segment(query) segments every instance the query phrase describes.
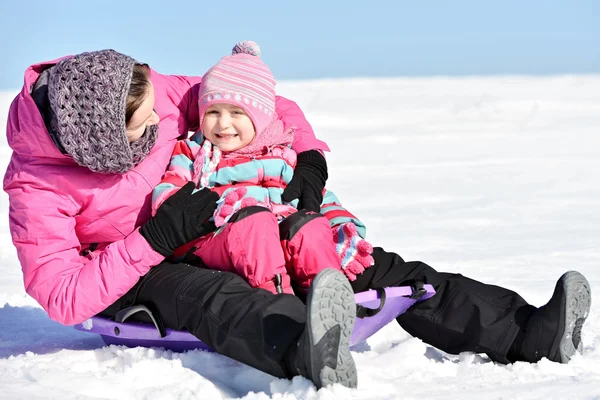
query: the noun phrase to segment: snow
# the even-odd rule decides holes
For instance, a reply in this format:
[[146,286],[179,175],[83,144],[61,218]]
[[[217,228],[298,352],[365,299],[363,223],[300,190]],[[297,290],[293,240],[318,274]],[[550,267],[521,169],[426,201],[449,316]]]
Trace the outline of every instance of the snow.
[[[330,144],[328,187],[335,191],[344,204],[367,224],[370,242],[398,253],[408,260],[421,260],[442,271],[450,271],[515,290],[536,306],[547,302],[557,278],[566,270],[575,269],[586,275],[594,291],[600,286],[600,189],[600,75],[536,77],[514,76],[503,77],[358,79],[281,82],[278,87],[281,94],[299,102],[320,138]],[[220,355],[194,350],[181,355],[160,349],[104,347],[99,337],[54,323],[24,291],[19,263],[8,233],[6,194],[0,193],[0,398],[5,399],[270,399],[482,399],[600,399],[600,320],[595,301],[583,331],[584,352],[565,366],[544,360],[536,364],[518,363],[506,366],[495,364],[482,354],[448,355],[408,335],[396,323],[389,325],[353,351],[359,374],[359,389],[351,390],[338,385],[317,391],[307,379],[296,377],[292,381],[276,379]],[[8,107],[15,93],[0,93],[0,125],[4,127]],[[4,136],[0,138],[0,165],[3,170],[11,155]]]

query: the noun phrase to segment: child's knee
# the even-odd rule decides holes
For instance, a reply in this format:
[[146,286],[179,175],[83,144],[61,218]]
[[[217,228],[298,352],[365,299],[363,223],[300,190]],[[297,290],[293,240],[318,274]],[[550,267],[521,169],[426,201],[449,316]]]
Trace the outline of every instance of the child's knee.
[[279,224],[280,240],[289,242],[300,235],[309,237],[320,240],[319,236],[326,233],[330,238],[330,225],[328,220],[321,214],[305,210],[301,210],[286,218],[286,219]]
[[241,236],[241,240],[245,242],[244,237],[247,235],[252,235],[261,233],[263,237],[266,232],[274,232],[273,238],[277,238],[278,224],[276,216],[267,208],[259,206],[252,206],[250,207],[244,208],[235,213],[229,221],[225,230],[228,231],[228,235],[232,235]]
[[272,220],[276,222],[276,219],[273,213],[267,208],[260,206],[250,206],[241,209],[234,213],[230,219],[228,223],[233,224],[242,221],[248,218],[257,219]]

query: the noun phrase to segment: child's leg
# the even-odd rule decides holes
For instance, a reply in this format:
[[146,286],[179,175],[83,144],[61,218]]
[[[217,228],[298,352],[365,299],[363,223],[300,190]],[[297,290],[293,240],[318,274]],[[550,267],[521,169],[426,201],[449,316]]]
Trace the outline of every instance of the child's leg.
[[266,208],[254,206],[242,209],[232,216],[228,223],[220,230],[210,237],[202,240],[194,254],[200,258],[210,268],[233,272],[247,279],[251,287],[260,287],[277,294],[277,285],[286,293],[293,293],[290,284],[290,279],[285,268],[285,260],[280,244],[278,226],[275,216]]
[[333,268],[341,271],[340,259],[336,250],[329,221],[322,214],[301,210],[280,222],[279,229],[281,244],[284,252],[287,270],[293,281],[299,285],[301,289],[307,290],[318,272],[326,268]]

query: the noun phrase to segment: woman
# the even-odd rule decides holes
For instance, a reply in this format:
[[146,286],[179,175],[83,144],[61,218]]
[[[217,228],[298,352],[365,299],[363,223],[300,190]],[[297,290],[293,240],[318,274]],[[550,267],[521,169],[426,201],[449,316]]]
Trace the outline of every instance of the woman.
[[[151,193],[164,174],[177,139],[198,128],[197,86],[200,78],[161,75],[127,56],[111,50],[103,50],[35,65],[26,70],[24,88],[10,106],[6,135],[13,152],[4,180],[4,189],[9,194],[11,234],[22,266],[26,291],[39,302],[51,318],[63,324],[75,324],[100,313],[109,315],[133,303],[145,303],[159,312],[168,328],[187,329],[218,352],[279,377],[305,376],[320,387],[334,382],[356,387],[356,370],[348,348],[355,315],[352,289],[342,273],[329,269],[314,280],[307,307],[294,295],[273,296],[270,292],[250,288],[244,279],[234,274],[163,262],[176,248],[209,232],[204,222],[213,214],[218,196],[207,189],[195,193],[180,191],[163,204],[151,219]],[[277,98],[276,108],[285,126],[295,126],[298,139],[292,144],[299,154],[329,150],[324,143],[317,140],[299,108],[289,100]],[[302,195],[310,203],[311,190],[304,189]],[[329,299],[335,300],[336,308],[327,306]],[[298,161],[309,169],[311,163]]]
[[[134,62],[120,53],[94,52],[72,57],[73,63],[57,70],[65,61],[36,65],[27,69],[24,88],[11,107],[8,124],[8,140],[14,151],[5,179],[5,190],[9,193],[11,233],[22,265],[26,289],[56,321],[70,325],[95,315],[114,302],[103,314],[112,315],[119,309],[138,302],[156,306],[169,328],[187,329],[217,351],[276,376],[305,375],[319,386],[336,382],[355,387],[357,374],[346,343],[352,327],[318,324],[320,312],[329,318],[353,319],[353,304],[330,311],[314,300],[348,290],[336,275],[329,275],[313,283],[306,308],[296,297],[253,289],[235,275],[186,266],[163,264],[164,255],[183,242],[207,232],[193,221],[205,220],[214,210],[214,198],[202,190],[191,196],[172,196],[177,200],[148,220],[150,194],[166,168],[176,139],[198,125],[192,78],[167,77],[151,71],[149,88],[142,102],[125,113],[126,91],[135,98],[137,73],[130,77]],[[397,321],[410,333],[447,352],[472,351],[486,353],[494,360],[503,363],[521,360],[535,362],[543,357],[565,363],[580,346],[580,332],[590,307],[590,286],[583,276],[572,271],[559,278],[553,296],[545,307],[536,308],[526,303],[518,294],[503,288],[481,283],[456,274],[439,273],[424,263],[403,261],[398,255],[376,248],[373,253],[375,263],[352,283],[353,290],[424,282],[433,284],[438,294],[401,315]],[[295,176],[284,193],[285,201],[300,197],[305,209],[317,211],[327,175],[326,163],[313,139],[309,125],[301,118],[305,132],[294,146],[299,155]],[[88,111],[88,98],[101,91],[97,110]],[[62,123],[61,113],[80,102],[80,108]],[[75,126],[65,138],[56,134],[62,124]],[[301,112],[289,105],[276,111],[288,118],[292,108],[300,118]],[[160,132],[149,154],[147,141],[154,137],[158,119]],[[59,95],[44,95],[44,82],[48,82],[48,92],[56,91]],[[74,69],[82,75],[68,76]],[[115,126],[103,126],[111,120]]]

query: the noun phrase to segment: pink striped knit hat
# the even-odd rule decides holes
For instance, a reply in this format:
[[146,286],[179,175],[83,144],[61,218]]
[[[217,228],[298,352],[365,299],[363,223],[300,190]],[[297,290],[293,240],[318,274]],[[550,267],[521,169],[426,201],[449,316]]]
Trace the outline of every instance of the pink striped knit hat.
[[260,60],[260,48],[254,41],[241,41],[234,46],[231,56],[225,56],[204,75],[200,86],[199,103],[200,124],[202,124],[207,108],[216,103],[224,103],[238,106],[246,112],[253,122],[257,135],[264,131],[275,118],[275,88],[276,82],[268,66]]

